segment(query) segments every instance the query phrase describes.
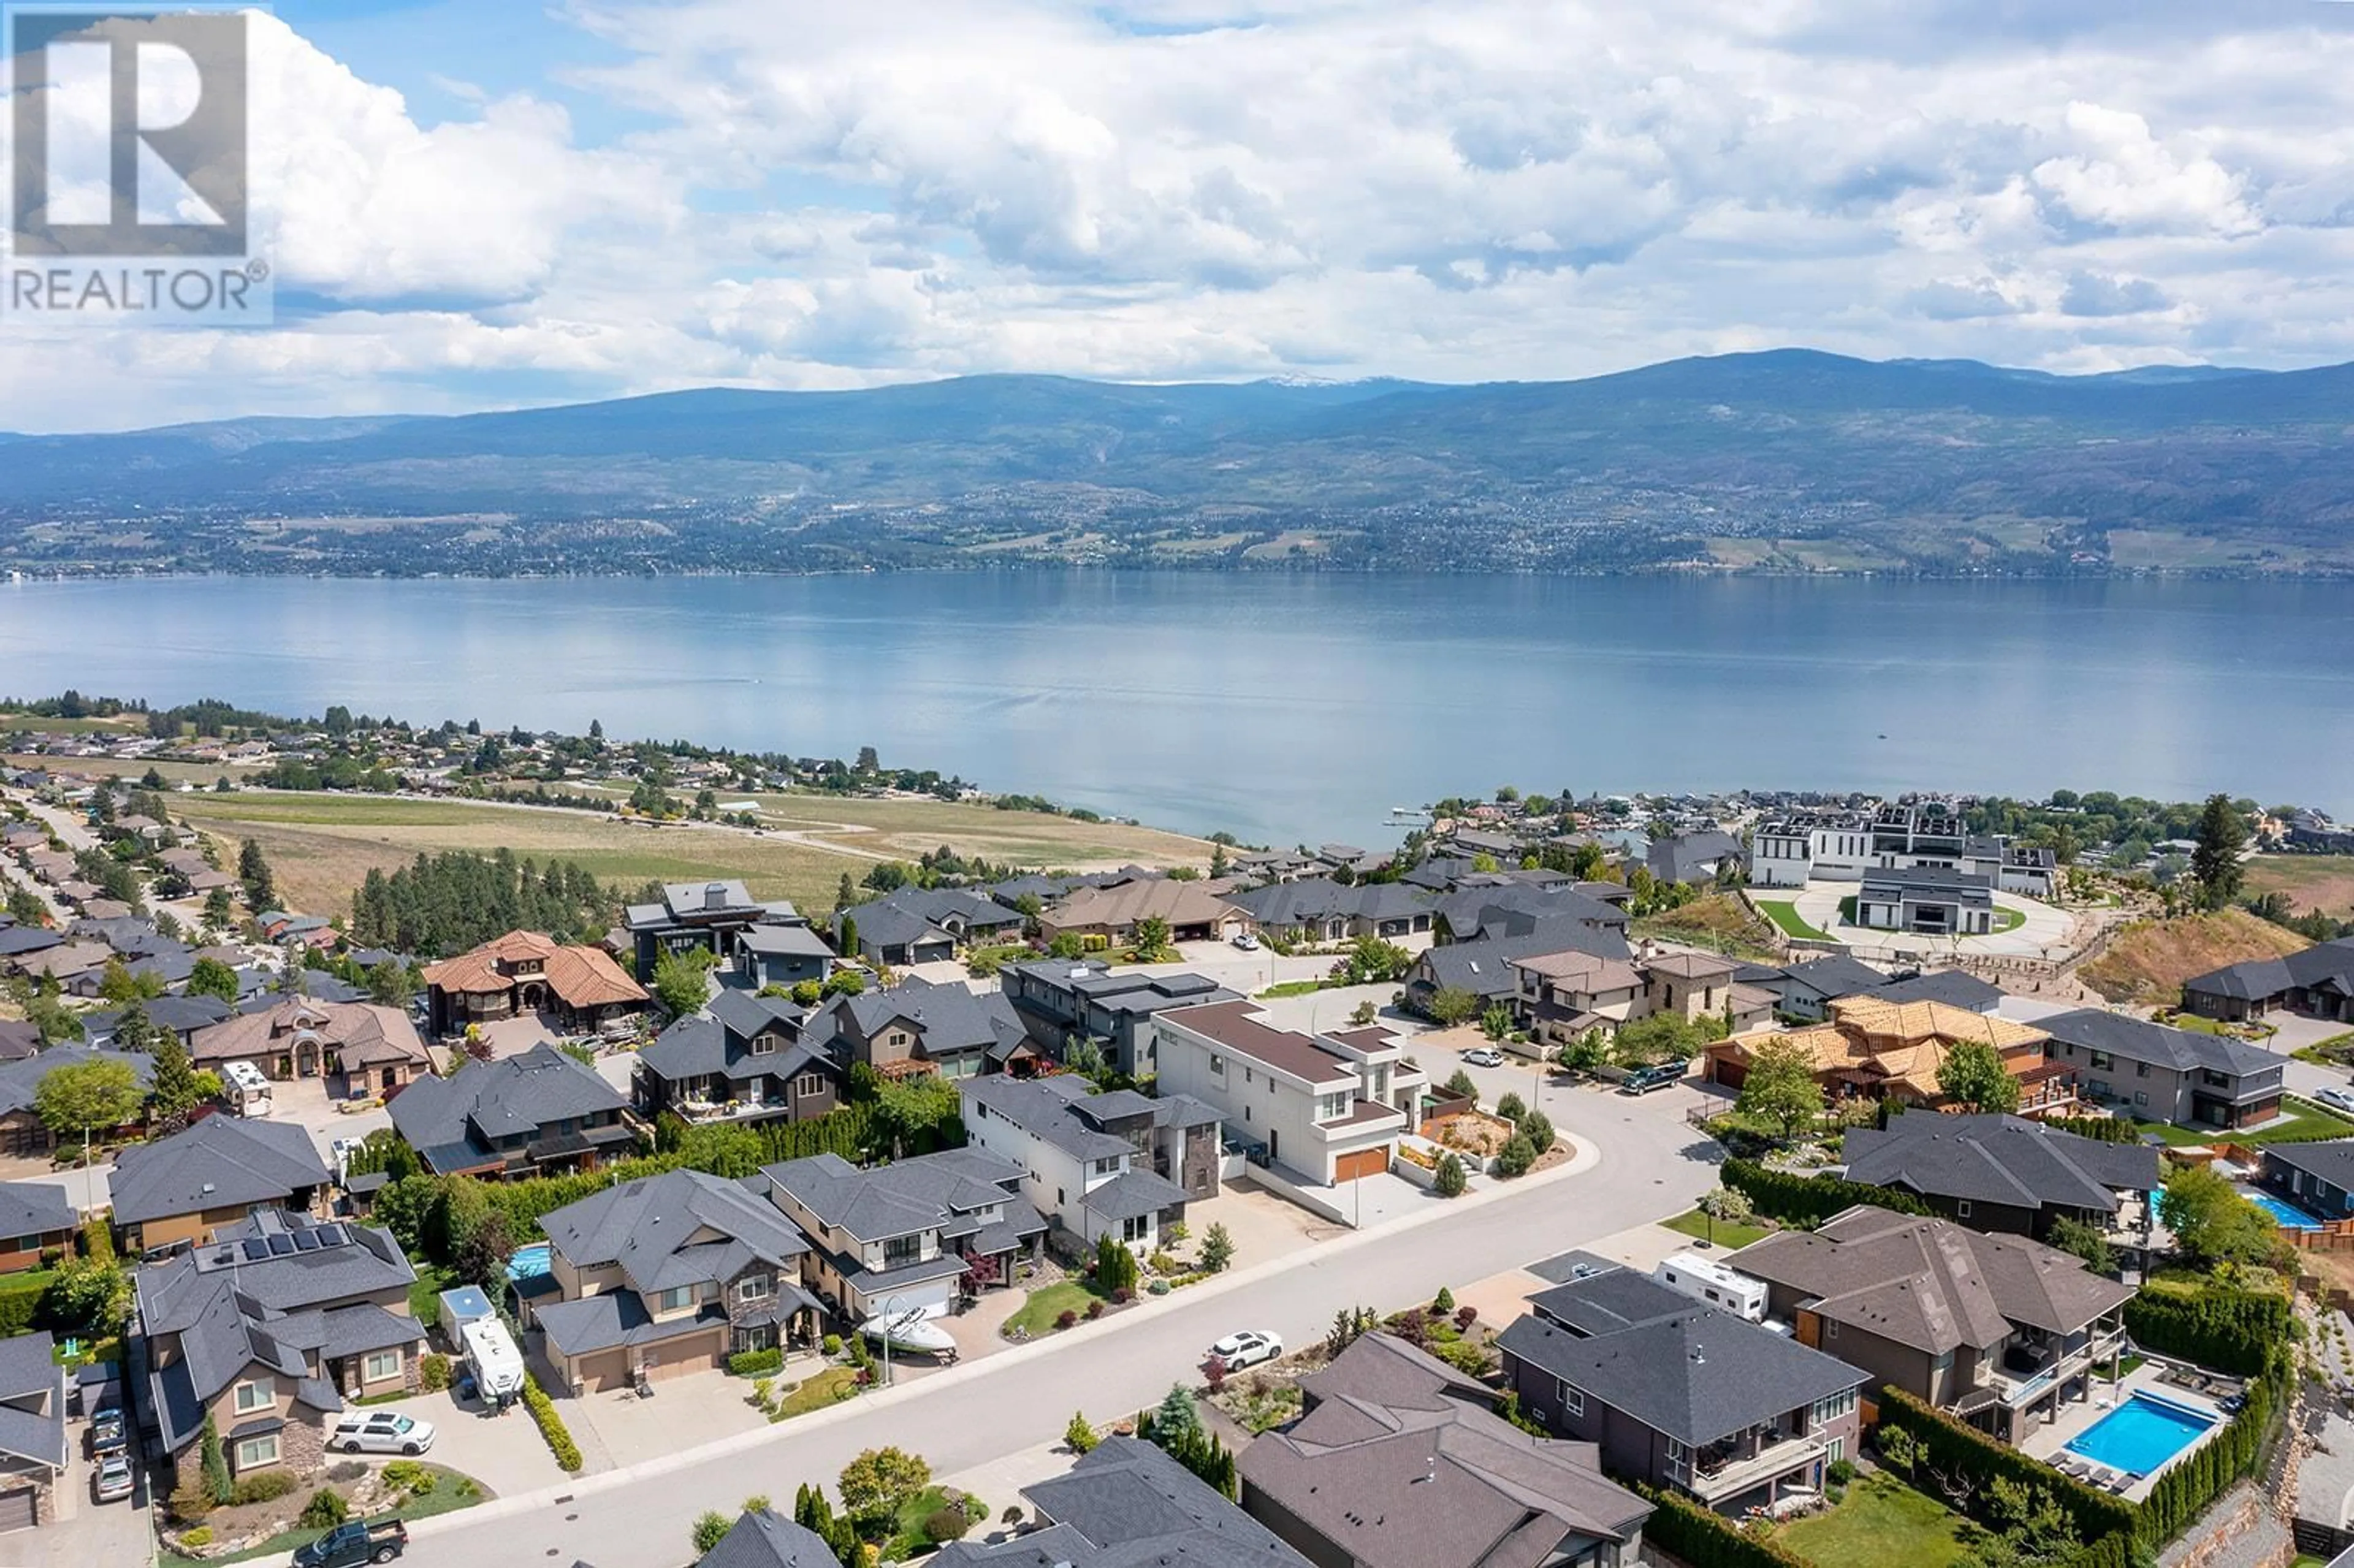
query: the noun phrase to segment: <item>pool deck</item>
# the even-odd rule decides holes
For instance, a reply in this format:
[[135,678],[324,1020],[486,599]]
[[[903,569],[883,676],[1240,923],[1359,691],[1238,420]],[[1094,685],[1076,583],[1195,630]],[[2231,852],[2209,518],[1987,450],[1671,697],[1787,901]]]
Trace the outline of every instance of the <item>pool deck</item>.
[[2212,1437],[2229,1417],[2213,1400],[2162,1382],[2162,1366],[2149,1361],[2126,1375],[2120,1386],[2096,1380],[2091,1402],[2062,1405],[2057,1422],[2033,1429],[2018,1447],[2029,1457],[2050,1462],[2071,1442],[2111,1413],[2117,1404],[2137,1392],[2147,1390],[2154,1397],[2213,1416],[2216,1425],[2187,1445],[2156,1470],[2136,1480],[2121,1496],[2136,1503],[2147,1498],[2157,1478]]

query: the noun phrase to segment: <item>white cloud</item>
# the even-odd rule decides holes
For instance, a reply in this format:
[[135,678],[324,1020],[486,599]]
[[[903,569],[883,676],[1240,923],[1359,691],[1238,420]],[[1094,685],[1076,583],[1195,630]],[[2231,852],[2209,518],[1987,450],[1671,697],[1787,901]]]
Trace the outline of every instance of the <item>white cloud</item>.
[[[1084,1],[575,0],[571,16],[617,64],[567,70],[533,96],[475,93],[439,124],[274,22],[261,24],[256,162],[280,205],[269,238],[282,289],[328,305],[265,334],[11,340],[0,364],[0,427],[52,428],[242,411],[464,406],[717,382],[832,387],[969,371],[1026,370],[1162,378],[1304,371],[1465,378],[1580,375],[1682,354],[1797,342],[1864,355],[1968,355],[2061,369],[2211,358],[2267,365],[2354,357],[2354,138],[2338,111],[2354,47],[2338,17],[2167,5],[2136,18],[2105,0],[2071,19],[1862,1],[1300,0],[1235,9],[1206,0],[1151,0],[1115,20]],[[588,146],[561,102],[600,99],[632,129]]]

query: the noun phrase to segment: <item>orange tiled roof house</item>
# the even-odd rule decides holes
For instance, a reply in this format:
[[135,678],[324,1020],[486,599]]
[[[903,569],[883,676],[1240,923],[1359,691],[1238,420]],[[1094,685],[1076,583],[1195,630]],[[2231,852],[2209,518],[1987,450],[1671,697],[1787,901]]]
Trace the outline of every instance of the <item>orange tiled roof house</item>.
[[1755,1049],[1768,1039],[1786,1038],[1811,1054],[1816,1077],[1831,1101],[1864,1097],[1941,1108],[1949,1102],[1938,1086],[1938,1073],[1949,1050],[1965,1041],[1990,1045],[2022,1087],[2020,1115],[2063,1114],[2078,1104],[2074,1067],[2047,1059],[2048,1035],[2045,1031],[1936,1001],[1891,1001],[1859,996],[1832,1001],[1826,1023],[1776,1034],[1755,1033],[1719,1042],[1708,1047],[1706,1073],[1710,1081],[1736,1089],[1744,1083]]
[[560,944],[542,934],[515,930],[456,957],[428,967],[422,973],[428,990],[429,1027],[438,1037],[462,1033],[467,1025],[537,1013],[548,1014],[565,1030],[587,1033],[646,1008],[650,994],[600,948]]

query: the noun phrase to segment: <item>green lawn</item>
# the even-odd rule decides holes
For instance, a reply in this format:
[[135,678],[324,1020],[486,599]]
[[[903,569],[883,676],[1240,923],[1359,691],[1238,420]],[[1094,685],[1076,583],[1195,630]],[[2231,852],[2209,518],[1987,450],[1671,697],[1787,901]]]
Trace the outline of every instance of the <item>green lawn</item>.
[[1843,1501],[1830,1511],[1794,1522],[1776,1532],[1776,1542],[1818,1568],[1886,1568],[1891,1563],[1907,1568],[1946,1568],[1973,1561],[1963,1541],[1969,1527],[1962,1518],[1931,1499],[1885,1476],[1871,1476],[1852,1485]]
[[945,1505],[945,1494],[939,1487],[926,1488],[902,1506],[897,1512],[896,1539],[885,1548],[885,1555],[887,1560],[903,1563],[929,1552],[935,1545],[924,1531],[924,1522]]
[[455,1282],[448,1271],[432,1265],[417,1265],[417,1278],[408,1290],[410,1314],[421,1327],[430,1330],[438,1325],[440,1309],[439,1295]]
[[1004,1324],[1004,1330],[1023,1329],[1034,1340],[1054,1332],[1056,1319],[1065,1309],[1076,1313],[1083,1321],[1089,1304],[1098,1298],[1084,1286],[1066,1281],[1030,1291],[1024,1305]]
[[849,1366],[833,1366],[824,1370],[805,1380],[782,1397],[779,1404],[779,1419],[787,1418],[832,1405],[844,1397],[841,1390],[855,1385],[856,1369]]
[[1729,1250],[1742,1248],[1772,1233],[1768,1227],[1758,1225],[1744,1225],[1712,1220],[1697,1208],[1660,1223],[1667,1228],[1702,1240],[1712,1238],[1716,1246]]
[[1317,980],[1302,980],[1275,984],[1255,994],[1260,999],[1273,999],[1310,994],[1324,988],[1324,982]]
[[2014,907],[1997,905],[1995,908],[1992,929],[1993,933],[1999,934],[2013,930],[2025,923],[2025,913]]
[[1829,940],[1829,935],[1807,922],[1797,914],[1794,902],[1759,900],[1756,905],[1761,913],[1787,937],[1800,939]]
[[2191,1128],[2155,1122],[2137,1122],[2141,1132],[2157,1134],[2168,1147],[2190,1147],[2221,1139],[2256,1146],[2278,1142],[2314,1141],[2354,1136],[2354,1121],[2335,1114],[2314,1103],[2289,1095],[2283,1099],[2287,1117],[2256,1131],[2209,1128]]

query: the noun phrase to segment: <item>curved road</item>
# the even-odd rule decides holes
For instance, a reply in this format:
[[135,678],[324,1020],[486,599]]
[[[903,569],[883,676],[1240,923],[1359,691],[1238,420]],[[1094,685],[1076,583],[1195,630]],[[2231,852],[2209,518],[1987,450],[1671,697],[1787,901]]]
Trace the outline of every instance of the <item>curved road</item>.
[[[527,1562],[588,1563],[596,1568],[674,1568],[687,1554],[691,1521],[707,1509],[733,1516],[750,1493],[788,1499],[802,1481],[831,1481],[859,1450],[891,1443],[926,1456],[936,1475],[952,1474],[1058,1438],[1076,1408],[1102,1422],[1157,1402],[1175,1379],[1192,1380],[1204,1346],[1239,1325],[1274,1329],[1295,1347],[1320,1337],[1338,1309],[1363,1304],[1387,1309],[1683,1211],[1713,1184],[1714,1146],[1681,1122],[1681,1092],[1633,1099],[1586,1090],[1545,1096],[1556,1125],[1594,1148],[1599,1160],[1585,1171],[1504,1189],[1428,1223],[1345,1238],[1288,1265],[1274,1264],[1188,1291],[1166,1306],[1013,1350],[712,1447],[419,1523],[410,1555],[421,1568],[510,1568]],[[994,1510],[1018,1499],[986,1498]]]

